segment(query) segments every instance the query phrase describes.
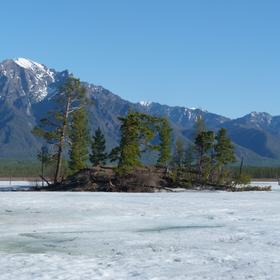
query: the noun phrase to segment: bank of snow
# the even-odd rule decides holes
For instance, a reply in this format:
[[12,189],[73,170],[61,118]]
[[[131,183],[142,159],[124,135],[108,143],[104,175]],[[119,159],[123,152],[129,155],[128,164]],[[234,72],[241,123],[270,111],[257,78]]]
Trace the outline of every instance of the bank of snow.
[[157,193],[148,194],[110,193],[66,193],[8,192],[0,194],[0,279],[29,279],[135,279],[140,280],[155,279],[280,279],[280,202],[280,192],[251,192],[237,193],[215,192]]

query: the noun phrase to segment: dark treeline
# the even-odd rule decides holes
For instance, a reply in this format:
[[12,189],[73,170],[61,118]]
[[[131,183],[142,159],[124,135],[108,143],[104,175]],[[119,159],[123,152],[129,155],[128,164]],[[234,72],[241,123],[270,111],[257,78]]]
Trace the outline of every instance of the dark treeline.
[[[0,163],[0,177],[10,178],[29,177],[38,177],[38,174],[41,174],[41,166],[39,162],[35,160],[1,160]],[[45,170],[45,173],[46,177],[50,176],[52,173],[52,169],[51,171],[49,167]]]
[[[35,160],[2,160],[0,163],[0,177],[5,177],[9,178],[10,177],[14,178],[21,177],[38,177],[38,174],[41,174],[41,163]],[[248,175],[253,179],[276,179],[280,178],[280,167],[264,167],[244,166],[242,172]],[[53,175],[54,168],[51,168],[49,165],[44,172],[46,177],[52,177]],[[229,167],[236,176],[240,173],[239,167]],[[106,161],[99,161],[100,160],[94,161],[93,167],[100,164],[102,165],[106,164]],[[99,158],[102,160],[105,158],[102,154]],[[67,169],[66,165],[64,168]]]
[[[251,178],[260,179],[276,179],[280,178],[280,167],[259,167],[249,166],[245,166],[242,171],[244,174],[248,174]],[[232,167],[233,171],[237,174],[240,172],[238,167]]]

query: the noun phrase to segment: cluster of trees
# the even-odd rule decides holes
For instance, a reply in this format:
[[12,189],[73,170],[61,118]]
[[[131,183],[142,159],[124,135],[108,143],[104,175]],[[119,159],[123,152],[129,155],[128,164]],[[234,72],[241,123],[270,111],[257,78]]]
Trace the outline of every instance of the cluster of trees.
[[[46,143],[38,155],[41,165],[41,173],[43,178],[45,166],[53,166],[53,180],[55,184],[68,174],[66,168],[72,174],[88,166],[89,160],[94,166],[105,162],[107,155],[105,152],[105,141],[104,136],[101,132],[100,128],[96,130],[95,134],[91,140],[88,127],[87,112],[86,107],[89,103],[86,94],[86,88],[81,84],[80,80],[73,77],[69,77],[54,98],[56,105],[53,111],[48,112],[47,117],[40,120],[39,125],[34,128],[33,133],[38,136],[43,138]],[[90,155],[90,147],[92,152]]]
[[42,164],[42,178],[44,173],[44,166],[52,164],[55,184],[65,177],[64,166],[68,165],[70,172],[74,173],[88,166],[90,162],[91,166],[103,165],[109,162],[117,162],[117,171],[121,173],[128,172],[135,168],[143,165],[142,159],[144,154],[152,154],[157,155],[156,166],[170,167],[170,174],[177,183],[182,185],[207,184],[232,184],[232,170],[227,167],[235,161],[234,147],[224,128],[216,132],[206,129],[202,118],[198,118],[195,127],[193,143],[186,149],[183,142],[179,140],[176,141],[176,148],[171,158],[171,129],[167,119],[153,116],[138,112],[129,111],[127,115],[119,118],[120,122],[120,144],[107,154],[105,137],[99,127],[91,138],[88,128],[87,112],[86,107],[89,102],[86,96],[86,90],[78,79],[70,76],[55,96],[56,108],[40,121],[39,125],[34,128],[34,134],[44,138],[49,148],[43,147],[38,156]]
[[186,150],[182,141],[178,140],[176,142],[176,146],[174,156],[171,163],[173,174],[173,179],[180,185],[185,186],[197,184],[202,185],[231,185],[233,181],[233,173],[228,166],[236,161],[234,147],[230,139],[227,135],[226,129],[222,128],[217,132],[205,129],[203,121],[200,117],[197,121],[196,126],[193,143]]
[[[133,112],[128,112],[127,116],[119,118],[121,123],[120,133],[121,135],[120,145],[116,147],[109,153],[106,152],[106,145],[105,138],[100,128],[97,129],[91,140],[88,125],[86,107],[89,102],[86,96],[86,90],[79,80],[70,76],[55,96],[56,106],[53,111],[48,112],[47,117],[41,119],[39,124],[34,128],[33,133],[38,136],[43,138],[46,143],[38,155],[42,168],[41,173],[44,178],[44,167],[52,164],[54,176],[53,177],[54,183],[59,182],[65,175],[66,164],[72,174],[88,166],[90,161],[91,166],[103,165],[108,161],[117,162],[118,167],[118,171],[126,172],[133,169],[134,167],[142,165],[141,158],[142,154],[150,150],[157,151],[159,155],[158,160],[158,164],[163,166],[166,165],[170,157],[170,136],[171,130],[169,126],[168,121],[164,118],[153,117],[143,113]],[[69,159],[67,164],[65,158]],[[153,144],[158,141],[160,144]]]
[[65,151],[69,148],[69,166],[72,171],[78,170],[84,167],[88,156],[87,148],[89,139],[87,125],[86,111],[85,107],[87,103],[86,90],[81,84],[80,80],[70,76],[55,96],[56,106],[53,111],[48,112],[48,116],[40,121],[39,125],[34,128],[33,133],[45,139],[48,148],[42,148],[39,158],[42,163],[42,170],[44,165],[53,164],[54,166],[54,182],[56,183],[62,178],[63,174],[64,159]]
[[[127,116],[119,118],[121,125],[120,129],[121,135],[120,145],[114,148],[110,154],[110,161],[118,161],[118,171],[123,172],[129,171],[138,166],[142,166],[143,164],[141,160],[143,154],[149,152],[154,151],[158,152],[157,166],[166,166],[170,158],[171,154],[170,148],[171,130],[167,119],[151,116],[143,113],[135,112],[128,112]],[[159,143],[155,145],[157,138]]]

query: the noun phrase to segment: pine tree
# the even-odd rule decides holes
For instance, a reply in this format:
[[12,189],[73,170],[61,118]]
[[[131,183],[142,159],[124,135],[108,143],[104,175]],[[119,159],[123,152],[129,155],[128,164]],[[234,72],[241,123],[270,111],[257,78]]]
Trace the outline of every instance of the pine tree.
[[202,116],[200,115],[198,115],[194,124],[193,129],[193,138],[194,142],[195,140],[200,133],[207,131],[207,128],[204,120]]
[[139,134],[140,122],[138,113],[133,112],[129,112],[127,116],[119,118],[122,123],[120,128],[121,134],[121,138],[119,150],[120,154],[118,166],[120,170],[127,171],[136,166],[140,166],[141,164],[140,158],[141,154],[140,151],[139,138]]
[[199,134],[198,134],[195,140],[195,147],[197,154],[197,162],[199,181],[206,180],[207,180],[210,174],[211,170],[212,157],[212,153],[214,145],[215,136],[213,131],[203,131]]
[[103,164],[104,165],[108,156],[106,152],[105,153],[106,147],[106,143],[105,138],[100,128],[99,128],[95,131],[95,135],[93,136],[93,140],[92,142],[90,160],[93,166],[95,166]]
[[85,109],[81,108],[73,113],[72,118],[69,135],[70,140],[69,161],[69,167],[72,173],[74,173],[84,168],[86,168],[88,159],[88,155],[89,135],[87,121],[87,114]]
[[179,167],[179,168],[183,167],[183,166],[185,162],[185,153],[184,144],[182,140],[181,139],[177,139],[175,145],[175,150],[174,155],[172,161],[172,165],[175,167]]
[[234,147],[229,137],[227,137],[227,131],[225,128],[221,128],[218,132],[215,138],[216,138],[216,143],[214,147],[215,149],[215,158],[218,163],[222,165],[226,165],[226,164],[235,162],[236,160],[234,151]]
[[222,128],[218,131],[218,132],[215,138],[216,139],[216,143],[214,146],[215,155],[216,167],[218,174],[218,181],[220,182],[222,179],[224,173],[223,168],[226,164],[232,163],[236,161],[234,149],[234,147],[229,137],[227,137],[227,133],[226,129]]
[[184,166],[189,170],[191,170],[194,160],[194,158],[195,146],[192,144],[190,144],[186,150],[185,152],[184,161]]
[[39,125],[34,128],[33,131],[34,134],[45,139],[47,143],[55,147],[55,151],[53,157],[56,161],[56,165],[54,177],[54,183],[57,183],[61,179],[62,171],[63,159],[63,155],[65,151],[65,147],[67,143],[68,133],[68,128],[71,116],[75,111],[80,109],[84,107],[86,102],[86,98],[85,94],[86,92],[85,88],[81,85],[80,80],[73,77],[68,77],[62,87],[59,90],[54,99],[56,102],[56,107],[54,111],[48,112],[48,117],[41,119]]
[[[171,130],[168,121],[165,119],[154,117],[144,113],[135,112],[129,111],[127,116],[119,118],[121,122],[121,126],[120,130],[121,134],[121,138],[120,145],[112,150],[109,156],[112,161],[118,160],[118,170],[122,172],[127,172],[138,166],[142,166],[141,155],[145,152],[155,150],[159,152],[158,164],[165,165],[170,157],[170,136]],[[156,135],[159,135],[160,141],[159,145],[153,143],[156,139]]]
[[171,156],[170,144],[171,140],[171,129],[168,120],[165,118],[164,117],[161,121],[161,125],[159,133],[160,142],[159,147],[159,157],[157,163],[161,166],[166,166]]

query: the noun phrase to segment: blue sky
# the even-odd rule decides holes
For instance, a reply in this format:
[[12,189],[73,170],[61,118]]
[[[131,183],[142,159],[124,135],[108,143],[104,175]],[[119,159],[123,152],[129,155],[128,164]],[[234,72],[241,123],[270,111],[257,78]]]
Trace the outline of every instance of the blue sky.
[[24,57],[29,58],[59,70],[68,69],[81,79],[103,86],[124,98],[134,102],[142,100],[154,101],[166,104],[201,108],[231,117],[238,117],[252,111],[264,111],[280,116],[280,1],[276,0],[131,0],[37,0],[1,1],[1,44],[0,61],[7,58]]

